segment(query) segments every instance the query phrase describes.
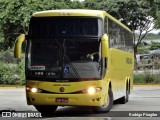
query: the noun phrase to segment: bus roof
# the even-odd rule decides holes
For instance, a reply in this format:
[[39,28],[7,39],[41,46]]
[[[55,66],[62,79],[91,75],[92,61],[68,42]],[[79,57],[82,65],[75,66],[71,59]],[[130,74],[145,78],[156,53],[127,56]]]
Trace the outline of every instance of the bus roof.
[[42,17],[57,16],[92,16],[99,17],[103,19],[107,16],[109,18],[117,23],[127,30],[131,32],[131,30],[118,20],[116,19],[105,11],[99,10],[95,10],[79,9],[62,9],[58,10],[51,10],[36,12],[31,16],[36,17]]
[[106,11],[95,10],[91,10],[79,9],[62,9],[60,10],[50,10],[33,13],[35,14],[31,15],[36,17],[51,16],[92,16],[103,17],[104,16],[104,12]]

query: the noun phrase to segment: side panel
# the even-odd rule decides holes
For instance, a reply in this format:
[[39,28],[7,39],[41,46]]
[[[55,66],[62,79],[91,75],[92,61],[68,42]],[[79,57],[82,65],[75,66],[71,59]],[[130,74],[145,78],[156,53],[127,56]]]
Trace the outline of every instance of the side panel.
[[107,79],[110,79],[112,84],[112,88],[114,96],[114,99],[117,99],[125,95],[126,85],[126,81],[129,80],[130,80],[131,86],[132,89],[133,87],[133,75],[134,61],[134,57],[132,53],[130,53],[120,50],[112,48],[109,49],[108,65],[107,76],[106,74]]

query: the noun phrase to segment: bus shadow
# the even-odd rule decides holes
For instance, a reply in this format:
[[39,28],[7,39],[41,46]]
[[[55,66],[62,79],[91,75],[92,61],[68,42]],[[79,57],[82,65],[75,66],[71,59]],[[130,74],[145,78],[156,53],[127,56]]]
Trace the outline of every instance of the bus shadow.
[[76,107],[71,106],[73,107],[68,106],[66,107],[61,107],[54,112],[56,113],[52,114],[42,114],[43,117],[76,117],[81,116],[86,117],[87,116],[91,116],[91,114],[95,114],[92,110],[91,108],[87,107],[80,107],[74,106]]
[[[92,109],[91,107],[74,106],[73,106],[67,106],[63,107],[59,107],[53,114],[42,114],[43,117],[79,117],[77,116],[81,117],[84,116],[82,117],[96,116],[100,116],[105,113],[103,113],[104,112],[100,113],[95,113]],[[114,101],[113,107],[114,106],[121,105],[117,102],[119,101]],[[105,114],[105,115],[110,114],[108,113],[110,112],[106,113]]]

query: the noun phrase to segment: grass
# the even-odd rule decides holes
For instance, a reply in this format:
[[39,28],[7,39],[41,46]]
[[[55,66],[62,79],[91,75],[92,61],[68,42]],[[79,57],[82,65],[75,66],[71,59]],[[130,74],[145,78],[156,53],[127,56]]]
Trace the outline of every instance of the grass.
[[143,79],[143,75],[141,74],[136,74],[138,75],[134,75],[134,83],[145,83]]
[[144,74],[140,74],[134,75],[134,84],[140,84],[138,83],[143,84],[159,84],[160,82],[160,74],[150,74],[146,73]]

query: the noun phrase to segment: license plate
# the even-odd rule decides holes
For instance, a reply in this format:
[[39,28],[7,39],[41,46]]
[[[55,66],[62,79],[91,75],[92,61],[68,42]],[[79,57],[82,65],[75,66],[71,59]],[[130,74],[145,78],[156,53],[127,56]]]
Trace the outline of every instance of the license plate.
[[69,102],[68,98],[56,98],[56,102],[66,103]]

